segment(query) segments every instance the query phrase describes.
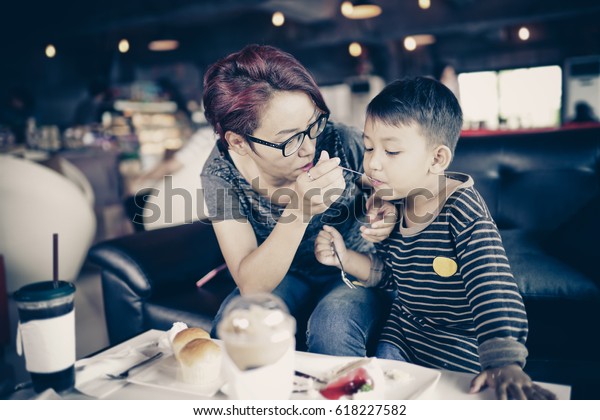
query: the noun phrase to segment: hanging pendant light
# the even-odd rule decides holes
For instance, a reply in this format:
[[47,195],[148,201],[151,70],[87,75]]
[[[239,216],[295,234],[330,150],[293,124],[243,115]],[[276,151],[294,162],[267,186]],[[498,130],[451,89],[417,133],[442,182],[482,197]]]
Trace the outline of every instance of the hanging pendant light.
[[344,16],[349,19],[367,19],[375,17],[380,15],[382,11],[381,7],[372,1],[364,0],[356,0],[354,1],[344,1],[341,6],[341,11]]
[[179,41],[172,39],[160,39],[152,41],[148,44],[148,49],[152,51],[169,51],[176,50],[179,46]]

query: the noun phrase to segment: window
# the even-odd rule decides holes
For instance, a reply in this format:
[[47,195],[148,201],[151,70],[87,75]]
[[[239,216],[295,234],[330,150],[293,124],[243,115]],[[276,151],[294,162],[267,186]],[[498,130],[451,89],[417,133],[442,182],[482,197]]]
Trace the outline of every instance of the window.
[[460,92],[465,124],[464,129],[509,129],[555,127],[560,126],[560,118],[562,87],[562,69],[558,66],[546,66],[544,67],[526,68],[493,72],[460,73],[459,78]]

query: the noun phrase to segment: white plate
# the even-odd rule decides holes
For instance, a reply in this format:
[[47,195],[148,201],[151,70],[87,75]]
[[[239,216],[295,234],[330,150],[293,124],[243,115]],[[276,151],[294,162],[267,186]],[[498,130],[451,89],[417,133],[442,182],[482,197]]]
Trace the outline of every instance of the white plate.
[[[436,385],[441,375],[441,371],[423,367],[409,363],[382,359],[377,360],[384,373],[394,370],[398,370],[404,373],[409,377],[405,379],[390,379],[386,377],[385,382],[385,400],[403,400],[416,399]],[[298,352],[296,354],[296,370],[319,377],[325,376],[329,372],[345,364],[357,359],[350,357],[337,357]],[[295,399],[305,399],[308,397],[303,393],[295,393],[292,398]]]
[[[186,383],[182,380],[179,365],[173,355],[169,355],[144,369],[134,373],[126,380],[132,383],[156,388],[182,392],[211,399],[220,389],[227,396],[227,387],[223,376],[214,382],[199,386]],[[423,367],[408,363],[390,360],[380,359],[377,360],[384,373],[396,369],[406,374],[409,378],[397,380],[385,378],[385,399],[394,400],[403,400],[416,399],[436,385],[441,375],[441,371]],[[325,375],[335,369],[357,359],[356,357],[338,357],[300,352],[295,352],[295,369],[299,371],[319,377]],[[291,399],[307,399],[310,397],[305,393],[294,393]],[[214,340],[217,344],[221,344],[218,340]],[[317,394],[319,398],[324,398]]]
[[224,383],[223,375],[218,379],[212,382],[200,385],[187,383],[182,380],[179,364],[172,354],[145,369],[138,372],[130,376],[127,381],[135,384],[170,390],[178,391],[204,397],[213,397]]

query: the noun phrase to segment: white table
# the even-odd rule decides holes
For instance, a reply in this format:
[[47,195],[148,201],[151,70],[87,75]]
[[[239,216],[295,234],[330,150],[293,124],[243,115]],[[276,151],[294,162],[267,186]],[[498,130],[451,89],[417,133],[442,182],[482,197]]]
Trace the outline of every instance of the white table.
[[[476,394],[468,394],[468,388],[474,375],[470,374],[442,370],[440,379],[436,386],[421,395],[420,399],[443,400],[474,400],[495,399],[493,391],[488,389]],[[106,399],[132,400],[137,399],[182,399],[199,400],[198,396],[182,392],[162,389],[128,383],[126,385],[107,396]],[[135,348],[158,339],[163,336],[164,332],[157,330],[150,330],[142,334],[103,352],[93,357],[102,357],[109,354],[118,352],[129,347]],[[570,399],[571,386],[545,383],[538,383],[555,393],[559,399]],[[297,352],[297,357],[324,358],[334,357]],[[218,393],[214,399],[221,399],[226,398],[223,394]]]

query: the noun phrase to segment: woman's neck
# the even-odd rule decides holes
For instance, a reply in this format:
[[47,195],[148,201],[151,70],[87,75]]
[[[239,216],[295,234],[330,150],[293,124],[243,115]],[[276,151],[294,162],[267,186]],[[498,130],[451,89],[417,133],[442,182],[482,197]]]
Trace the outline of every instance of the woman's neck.
[[282,194],[281,189],[293,189],[293,182],[283,178],[275,177],[262,171],[250,157],[246,156],[242,156],[235,153],[230,153],[231,159],[242,176],[252,187],[253,189],[273,202],[280,205],[286,205],[289,201],[289,194]]

